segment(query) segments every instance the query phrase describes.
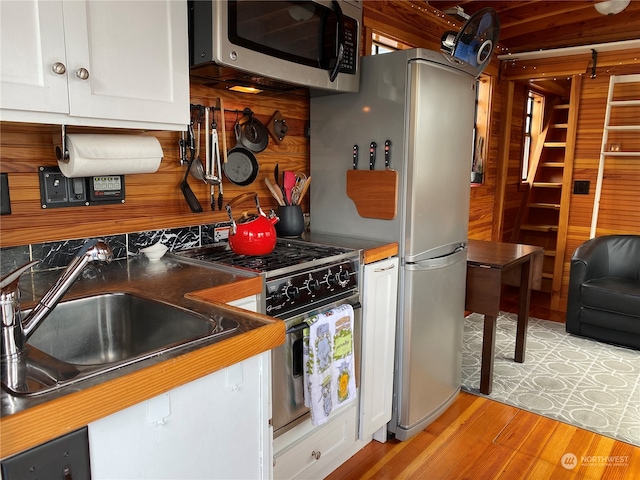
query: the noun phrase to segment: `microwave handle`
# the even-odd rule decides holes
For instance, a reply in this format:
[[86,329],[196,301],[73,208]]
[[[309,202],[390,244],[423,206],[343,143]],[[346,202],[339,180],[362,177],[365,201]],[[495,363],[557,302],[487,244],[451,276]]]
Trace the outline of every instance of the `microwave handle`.
[[335,10],[338,22],[338,50],[335,64],[333,68],[330,73],[330,81],[333,82],[335,81],[338,75],[342,62],[344,54],[344,25],[343,14],[341,8],[339,4],[336,0],[332,0],[332,4]]

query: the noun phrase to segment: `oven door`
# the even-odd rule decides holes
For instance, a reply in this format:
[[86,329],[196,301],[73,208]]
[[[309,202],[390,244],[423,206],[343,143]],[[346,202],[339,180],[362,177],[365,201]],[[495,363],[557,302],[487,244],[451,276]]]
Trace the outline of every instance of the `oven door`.
[[345,299],[324,305],[313,310],[285,320],[287,328],[287,333],[285,343],[272,351],[272,420],[275,438],[289,430],[311,416],[308,409],[304,404],[303,381],[303,331],[306,325],[305,320],[310,317],[327,310],[349,303],[354,309],[354,340],[356,385],[359,387],[362,328],[362,316],[359,295],[356,294]]

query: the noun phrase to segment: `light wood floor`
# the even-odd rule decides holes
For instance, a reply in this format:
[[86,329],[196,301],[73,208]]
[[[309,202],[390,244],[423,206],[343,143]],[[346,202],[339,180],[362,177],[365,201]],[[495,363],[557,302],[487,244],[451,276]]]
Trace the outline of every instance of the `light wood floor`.
[[[406,442],[391,440],[383,444],[373,441],[329,476],[326,480],[383,479],[414,479],[437,480],[452,479],[505,480],[590,479],[640,479],[640,448],[481,397],[462,392],[449,409],[423,431]],[[563,456],[575,455],[575,464],[568,463],[563,467]]]
[[[391,440],[383,444],[373,441],[329,476],[326,480],[393,479],[449,480],[470,479],[484,480],[495,479],[505,480],[590,479],[640,479],[640,448],[503,404],[463,392],[445,413],[418,435],[405,442]],[[564,312],[550,311],[547,295],[532,291],[530,316],[564,322]],[[517,292],[503,291],[501,310],[517,312]],[[570,454],[575,456],[574,468],[563,467],[563,457],[571,459]]]

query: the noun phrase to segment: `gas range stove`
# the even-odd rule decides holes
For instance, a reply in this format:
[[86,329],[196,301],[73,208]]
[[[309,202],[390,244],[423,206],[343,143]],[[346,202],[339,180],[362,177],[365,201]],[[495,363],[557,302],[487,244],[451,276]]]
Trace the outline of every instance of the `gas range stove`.
[[361,251],[353,249],[306,242],[301,240],[278,239],[275,248],[270,254],[258,256],[239,255],[234,253],[226,242],[172,253],[198,262],[213,263],[262,275],[265,279],[265,293],[264,312],[269,315],[281,318],[311,310],[335,300],[349,296],[359,291],[359,283]]

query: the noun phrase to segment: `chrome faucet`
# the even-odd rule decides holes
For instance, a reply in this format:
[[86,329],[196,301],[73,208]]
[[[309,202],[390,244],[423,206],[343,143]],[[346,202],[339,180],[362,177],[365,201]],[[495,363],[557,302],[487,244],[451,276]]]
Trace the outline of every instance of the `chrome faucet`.
[[93,240],[86,243],[83,247],[74,257],[56,281],[37,304],[24,319],[21,320],[19,294],[19,282],[22,274],[39,261],[32,261],[10,273],[0,280],[0,306],[2,314],[2,343],[1,358],[3,365],[3,378],[6,370],[15,370],[15,364],[24,354],[26,341],[53,309],[88,264],[94,261],[110,263],[113,258],[113,253],[109,246],[101,240]]

